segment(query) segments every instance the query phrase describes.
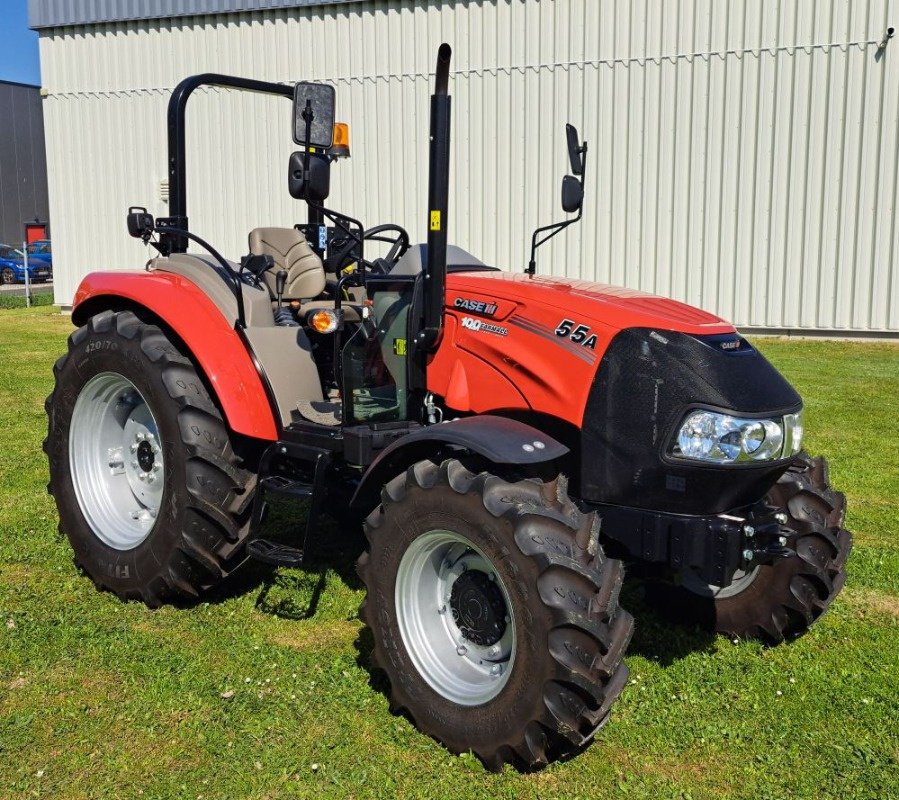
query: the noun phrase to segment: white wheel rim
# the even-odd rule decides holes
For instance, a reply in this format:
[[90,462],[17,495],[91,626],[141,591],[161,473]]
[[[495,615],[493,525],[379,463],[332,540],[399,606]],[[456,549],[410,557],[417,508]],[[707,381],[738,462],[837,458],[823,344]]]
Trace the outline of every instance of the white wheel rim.
[[[404,645],[417,670],[431,688],[443,697],[459,705],[472,706],[480,705],[495,698],[507,683],[513,667],[517,640],[515,620],[508,593],[491,560],[467,538],[448,530],[435,530],[423,534],[411,544],[403,556],[397,574],[395,597],[398,624]],[[490,636],[475,635],[483,641],[479,644],[465,626],[474,619],[484,620],[489,617],[498,625]],[[486,592],[470,589],[472,580],[485,586]],[[456,583],[467,572],[462,584]],[[458,590],[464,584],[469,590]]]
[[681,585],[693,594],[717,600],[734,596],[741,593],[753,583],[759,572],[761,566],[757,566],[750,570],[739,569],[735,572],[731,583],[723,587],[717,585],[705,583],[692,571],[684,573]]
[[79,506],[92,531],[103,543],[117,550],[130,550],[142,543],[153,529],[162,500],[165,482],[163,450],[157,423],[145,399],[131,381],[117,373],[107,372],[96,375],[85,384],[76,400],[69,431],[69,464],[73,485]]

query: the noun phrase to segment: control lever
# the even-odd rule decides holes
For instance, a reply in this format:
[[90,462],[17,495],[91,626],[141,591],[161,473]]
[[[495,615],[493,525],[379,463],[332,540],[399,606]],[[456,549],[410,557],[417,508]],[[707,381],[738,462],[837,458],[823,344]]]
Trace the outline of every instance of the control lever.
[[277,308],[274,314],[275,325],[290,327],[298,327],[299,323],[294,318],[290,310],[283,307],[283,295],[288,275],[287,271],[282,269],[277,272],[275,278],[275,285],[277,304]]
[[278,308],[280,310],[283,306],[282,298],[288,275],[287,271],[282,269],[277,272],[276,277],[276,292]]

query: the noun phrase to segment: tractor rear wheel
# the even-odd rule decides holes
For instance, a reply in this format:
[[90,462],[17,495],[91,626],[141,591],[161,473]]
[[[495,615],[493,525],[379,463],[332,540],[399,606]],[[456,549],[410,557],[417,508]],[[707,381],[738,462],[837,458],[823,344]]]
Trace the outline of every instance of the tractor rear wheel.
[[606,721],[612,704],[626,683],[627,667],[621,662],[632,632],[633,618],[617,604],[623,576],[622,562],[605,558],[598,541],[596,516],[582,514],[566,496],[564,477],[545,484],[537,479],[507,480],[485,472],[474,474],[456,459],[442,462],[420,461],[385,486],[381,504],[366,520],[369,548],[356,565],[369,593],[360,613],[374,635],[373,663],[388,674],[392,710],[406,712],[419,728],[457,753],[474,752],[490,769],[499,770],[507,762],[530,770],[582,749]]
[[831,489],[827,464],[823,457],[813,458],[802,452],[772,489],[764,501],[787,514],[786,526],[798,533],[792,545],[796,552],[794,556],[738,573],[731,584],[723,588],[702,583],[694,576],[683,576],[680,586],[656,585],[650,587],[650,593],[659,604],[673,613],[684,614],[720,633],[741,638],[755,638],[774,644],[801,635],[825,612],[846,581],[845,564],[852,545],[852,536],[843,526],[846,496]]
[[46,404],[49,426],[44,448],[49,458],[50,478],[48,489],[56,501],[60,517],[59,530],[71,541],[77,563],[101,589],[109,589],[123,599],[139,599],[153,608],[168,600],[189,599],[218,583],[243,560],[243,545],[247,537],[256,475],[241,466],[221,415],[193,364],[158,327],[145,323],[130,311],[105,311],[95,316],[70,336],[68,352],[54,366],[56,385]]

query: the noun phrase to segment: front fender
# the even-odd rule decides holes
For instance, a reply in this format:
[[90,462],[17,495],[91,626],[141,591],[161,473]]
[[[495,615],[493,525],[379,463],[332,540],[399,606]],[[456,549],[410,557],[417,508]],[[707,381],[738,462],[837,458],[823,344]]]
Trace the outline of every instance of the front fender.
[[193,283],[179,275],[162,272],[95,272],[87,275],[81,283],[74,298],[72,318],[75,325],[81,325],[91,316],[104,309],[141,306],[163,321],[184,343],[210,383],[230,428],[237,433],[269,441],[277,441],[278,433],[274,415],[261,378],[243,341],[236,331],[233,323],[225,318],[217,306]]
[[371,464],[357,487],[350,504],[355,511],[368,511],[376,505],[382,486],[401,471],[417,461],[429,457],[447,446],[461,448],[482,456],[492,463],[510,465],[531,465],[545,463],[562,457],[569,453],[569,449],[550,436],[522,422],[494,415],[478,415],[424,427],[405,436],[385,448]]

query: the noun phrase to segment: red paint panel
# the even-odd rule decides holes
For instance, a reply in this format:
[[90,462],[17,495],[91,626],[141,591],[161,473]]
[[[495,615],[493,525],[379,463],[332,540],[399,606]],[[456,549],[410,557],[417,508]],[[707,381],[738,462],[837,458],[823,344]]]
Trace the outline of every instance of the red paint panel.
[[[579,427],[582,423],[587,398],[600,361],[612,337],[625,327],[645,327],[695,334],[733,333],[733,327],[714,315],[678,302],[631,290],[566,279],[499,272],[453,273],[447,276],[447,325],[442,343],[428,370],[428,388],[446,399],[448,405],[460,411],[487,411],[507,408],[528,408],[563,419]],[[472,381],[466,369],[463,386],[456,364],[460,359],[467,365],[471,356],[494,367],[503,382],[488,379]],[[584,327],[580,343],[554,333],[564,319]],[[496,305],[493,315],[473,312],[459,306],[458,297]],[[510,405],[509,383],[521,397],[520,405]]]
[[460,330],[457,318],[448,314],[441,346],[428,366],[427,373],[428,390],[445,398],[448,405],[456,410],[481,413],[491,410],[506,409],[529,409],[528,404],[523,395],[501,370],[506,366],[502,360],[490,359],[484,361],[483,354],[464,349],[461,345],[468,338]]
[[73,303],[73,315],[85,301],[109,296],[110,300],[125,298],[145,307],[164,320],[186,344],[212,386],[231,429],[245,435],[271,441],[277,440],[277,427],[264,387],[244,344],[230,323],[211,300],[191,282],[180,276],[161,272],[98,272],[88,274],[80,284]]

